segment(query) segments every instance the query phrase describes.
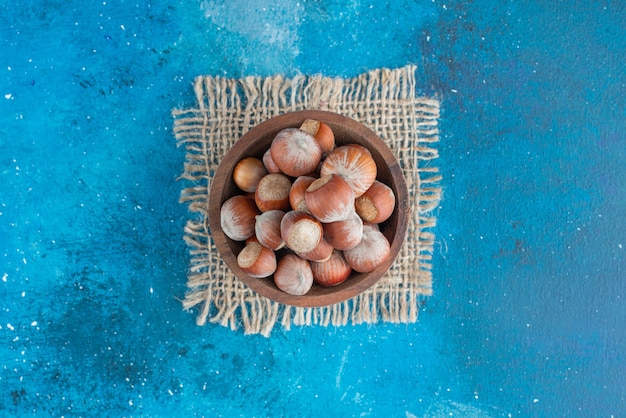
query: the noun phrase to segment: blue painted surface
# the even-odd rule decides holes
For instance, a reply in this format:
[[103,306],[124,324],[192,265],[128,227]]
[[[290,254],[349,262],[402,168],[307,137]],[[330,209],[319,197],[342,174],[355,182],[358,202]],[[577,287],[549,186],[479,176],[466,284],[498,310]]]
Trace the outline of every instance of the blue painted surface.
[[[338,416],[625,416],[626,289],[626,105],[625,101],[626,11],[621,2],[567,2],[355,1],[237,1],[103,2],[0,0],[0,56],[0,257],[0,416],[56,415],[315,416],[326,410]],[[271,338],[247,336],[214,325],[199,329],[177,299],[184,294],[188,251],[180,237],[188,213],[178,200],[184,154],[173,142],[171,108],[193,106],[192,78],[200,73],[230,76],[308,73],[349,76],[380,66],[396,67],[416,63],[422,91],[443,99],[439,166],[445,177],[434,258],[434,291],[416,324],[275,330]]]

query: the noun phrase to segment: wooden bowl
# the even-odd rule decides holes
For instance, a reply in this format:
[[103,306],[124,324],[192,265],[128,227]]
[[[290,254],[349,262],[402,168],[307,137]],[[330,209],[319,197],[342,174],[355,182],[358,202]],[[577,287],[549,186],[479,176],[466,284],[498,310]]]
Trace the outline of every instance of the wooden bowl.
[[[220,164],[212,181],[209,203],[209,218],[211,234],[220,255],[235,275],[257,293],[275,301],[293,306],[310,307],[324,306],[345,301],[359,294],[374,285],[387,271],[397,256],[403,243],[407,227],[407,216],[409,211],[407,186],[400,165],[386,144],[371,130],[353,119],[334,113],[323,111],[306,110],[284,114],[261,123],[242,136],[227,153]],[[345,282],[332,287],[324,287],[314,284],[310,291],[302,296],[293,296],[282,291],[275,285],[272,277],[261,279],[250,277],[238,266],[236,258],[244,246],[244,242],[236,242],[227,237],[221,229],[220,216],[220,208],[227,199],[235,195],[244,193],[233,183],[232,177],[235,165],[244,157],[253,156],[261,159],[275,136],[280,130],[291,127],[299,127],[305,119],[313,119],[325,122],[330,126],[334,133],[337,146],[351,143],[365,146],[371,153],[377,165],[377,179],[391,187],[396,197],[396,205],[392,216],[386,221],[380,224],[380,229],[391,244],[391,256],[388,262],[369,273],[353,273]]]

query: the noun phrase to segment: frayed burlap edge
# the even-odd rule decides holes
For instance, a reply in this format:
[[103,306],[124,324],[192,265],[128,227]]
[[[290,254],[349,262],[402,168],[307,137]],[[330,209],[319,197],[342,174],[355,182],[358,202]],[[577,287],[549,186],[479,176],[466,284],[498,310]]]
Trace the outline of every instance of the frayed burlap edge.
[[[438,169],[431,164],[439,155],[434,145],[438,140],[439,101],[435,98],[416,97],[415,67],[411,65],[394,70],[377,69],[349,79],[318,76],[297,76],[290,79],[281,76],[232,79],[200,75],[195,80],[194,86],[198,108],[173,110],[174,132],[178,145],[186,148],[186,160],[181,178],[193,183],[182,191],[180,199],[196,216],[188,221],[184,229],[184,240],[189,244],[191,257],[188,275],[188,291],[183,301],[184,309],[200,307],[196,324],[205,325],[207,320],[235,330],[242,324],[245,333],[268,336],[278,321],[287,330],[292,325],[342,326],[347,324],[374,323],[380,320],[397,323],[408,323],[417,321],[420,299],[432,294],[431,257],[435,238],[431,230],[437,222],[432,212],[438,205],[441,193]],[[259,123],[280,114],[306,109],[329,110],[358,120],[372,129],[388,144],[402,165],[412,202],[406,240],[393,266],[377,285],[349,301],[321,308],[302,308],[283,305],[256,294],[232,274],[221,259],[211,238],[208,222],[208,197],[212,177],[222,157],[238,138]]]

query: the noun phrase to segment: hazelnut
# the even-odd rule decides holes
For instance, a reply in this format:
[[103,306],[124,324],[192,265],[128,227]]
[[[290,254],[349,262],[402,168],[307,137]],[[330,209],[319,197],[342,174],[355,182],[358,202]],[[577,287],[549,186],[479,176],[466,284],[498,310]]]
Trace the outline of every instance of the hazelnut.
[[322,156],[322,152],[321,148],[313,136],[297,128],[288,128],[280,131],[273,140],[270,147],[270,151],[271,157],[275,164],[279,167],[281,172],[293,177],[304,175],[314,172],[320,162]]
[[255,194],[255,200],[256,204],[261,211],[264,212],[271,210],[280,210],[284,211],[289,210],[289,192],[291,188],[291,182],[289,178],[283,174],[277,173],[270,173],[263,177],[260,181]]
[[255,192],[262,177],[268,174],[262,161],[253,157],[247,157],[239,161],[235,167],[233,173],[233,180],[238,187],[245,192],[250,193]]
[[325,176],[331,174],[337,174],[347,181],[354,191],[355,197],[359,197],[372,185],[376,178],[377,172],[376,164],[372,157],[370,152],[364,147],[359,145],[345,145],[336,148],[324,159],[320,171],[320,176]]
[[269,147],[266,152],[264,154],[262,158],[262,161],[268,173],[280,173],[280,169],[273,160],[271,156],[271,155]]
[[314,177],[306,176],[299,176],[293,183],[290,190],[289,197],[290,205],[293,210],[298,210],[306,212],[309,212],[306,205],[305,196],[305,192],[308,187],[316,180]]
[[318,244],[313,250],[306,252],[296,252],[297,255],[306,260],[312,261],[316,261],[320,262],[325,261],[330,257],[333,251],[333,247],[322,237],[322,238]]
[[328,260],[323,262],[311,262],[310,264],[314,281],[318,284],[326,287],[338,285],[348,279],[353,270],[347,263],[341,251],[334,250]]
[[237,262],[240,268],[247,274],[252,277],[259,278],[263,278],[272,275],[275,271],[277,266],[275,253],[271,250],[263,246],[257,242],[251,242],[244,247],[237,257]]
[[353,248],[361,241],[363,230],[363,222],[360,216],[356,212],[352,211],[348,217],[344,220],[323,224],[324,234],[325,239],[333,248],[340,250],[345,250]]
[[221,227],[226,236],[235,241],[243,241],[254,235],[255,217],[261,213],[252,198],[245,196],[237,195],[226,200],[220,209],[220,213]]
[[324,156],[333,150],[335,146],[335,137],[333,131],[326,123],[317,120],[307,119],[301,124],[300,129],[312,135],[320,146],[320,147]]
[[395,207],[395,196],[393,191],[390,187],[379,181],[374,181],[371,187],[362,195],[356,199],[355,204],[356,211],[363,220],[367,222],[378,223],[385,221],[391,216]]
[[363,236],[361,241],[358,245],[351,249],[344,251],[344,257],[353,270],[362,273],[371,272],[389,260],[391,252],[389,243],[384,235],[376,229],[370,226],[363,226]]
[[285,246],[285,244],[281,236],[280,229],[281,221],[286,212],[278,210],[270,210],[256,216],[255,231],[255,235],[259,243],[268,248],[275,251]]
[[315,180],[306,190],[305,195],[306,205],[310,213],[314,215],[320,222],[328,223],[346,219],[354,209],[354,202],[355,198],[354,193],[351,187],[343,178],[336,174],[330,174]]
[[293,295],[300,296],[305,294],[311,289],[313,282],[313,276],[309,262],[293,254],[287,254],[279,260],[278,265],[274,274],[274,281],[277,287],[286,293]]
[[288,248],[297,253],[304,254],[311,252],[318,246],[323,236],[323,229],[321,223],[310,214],[300,211],[290,211],[285,214],[281,222],[281,235]]

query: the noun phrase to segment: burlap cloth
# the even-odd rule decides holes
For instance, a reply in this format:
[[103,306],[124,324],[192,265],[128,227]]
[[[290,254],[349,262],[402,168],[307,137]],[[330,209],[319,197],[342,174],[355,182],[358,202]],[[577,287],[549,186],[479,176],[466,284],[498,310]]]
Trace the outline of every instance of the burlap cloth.
[[[319,76],[226,78],[201,75],[195,79],[194,88],[197,99],[197,108],[173,110],[175,137],[179,145],[186,147],[186,160],[181,178],[191,183],[181,193],[180,201],[187,204],[191,213],[184,229],[184,239],[190,246],[190,264],[188,274],[188,290],[183,301],[184,309],[199,307],[197,323],[202,326],[208,321],[235,329],[242,325],[245,333],[268,335],[278,321],[286,329],[293,325],[343,326],[349,323],[373,323],[380,320],[398,323],[416,322],[421,300],[432,293],[431,262],[434,240],[432,229],[436,221],[431,211],[438,205],[441,191],[437,184],[442,179],[432,161],[439,157],[435,145],[438,140],[439,101],[435,98],[417,97],[413,65],[393,70],[377,69],[352,78],[331,78]],[[358,120],[377,133],[391,148],[403,168],[412,202],[406,240],[393,266],[378,284],[349,301],[321,308],[302,308],[283,305],[256,294],[232,274],[220,257],[211,238],[208,222],[208,197],[212,177],[226,151],[247,131],[261,122],[283,113],[306,109],[329,110]]]

